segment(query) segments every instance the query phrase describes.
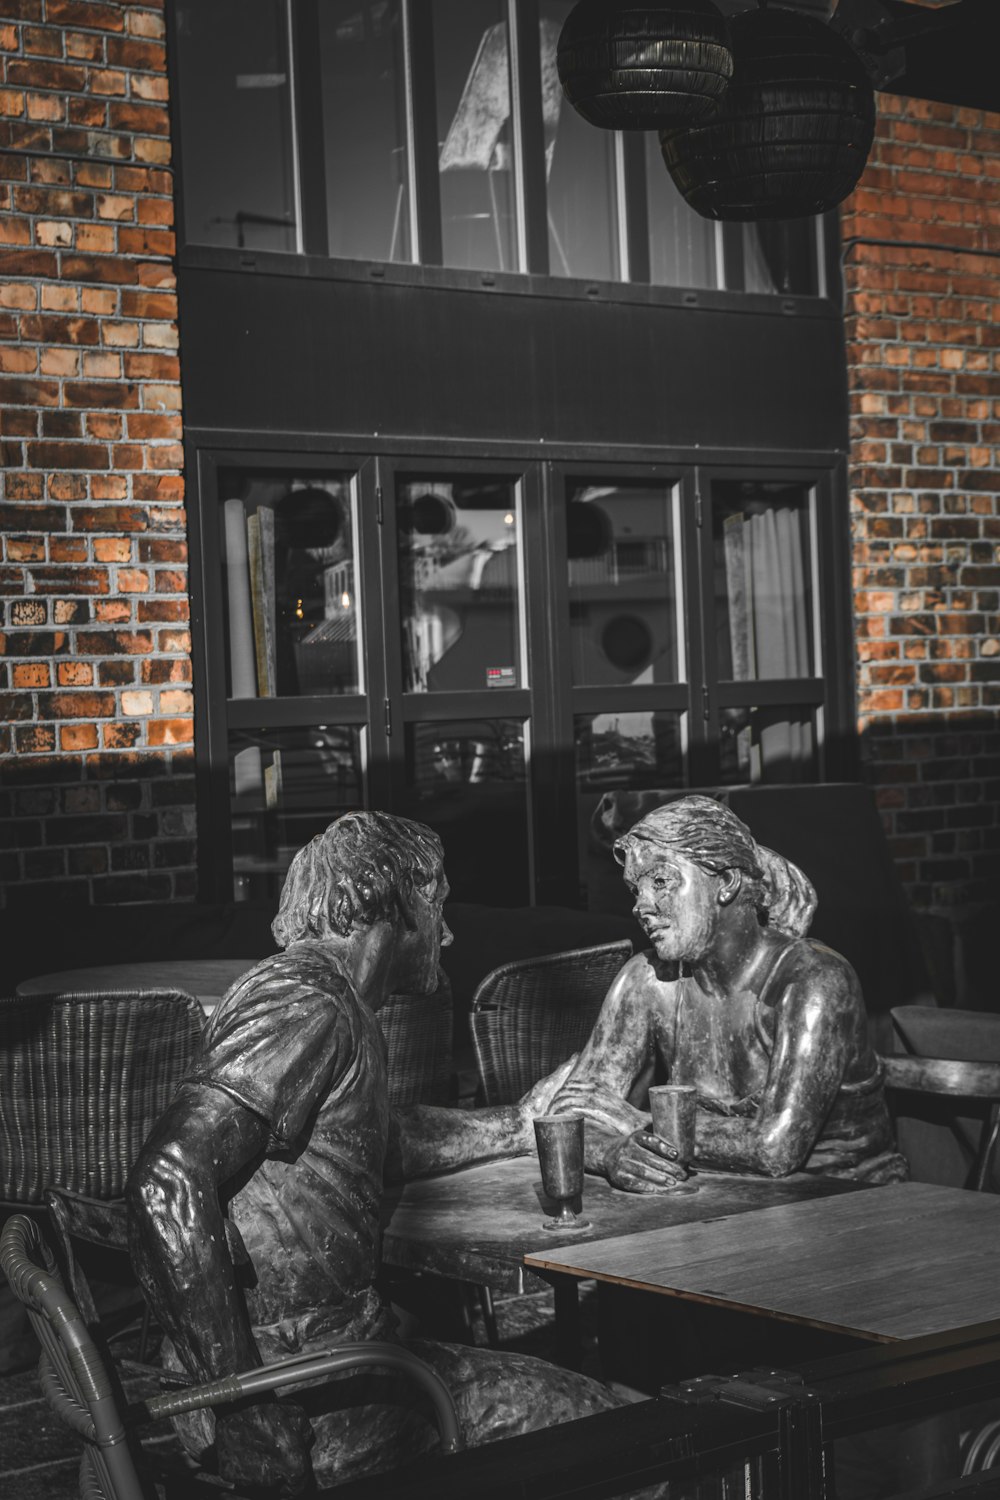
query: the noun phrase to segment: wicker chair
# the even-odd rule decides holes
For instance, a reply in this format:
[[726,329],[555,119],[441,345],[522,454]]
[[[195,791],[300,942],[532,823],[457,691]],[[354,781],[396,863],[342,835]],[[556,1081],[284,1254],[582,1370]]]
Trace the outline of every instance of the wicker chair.
[[452,1041],[453,1009],[450,983],[442,969],[439,973],[439,986],[431,995],[394,995],[378,1010],[377,1015],[387,1044],[389,1101],[392,1105],[427,1104],[449,1104],[452,1091]]
[[126,1177],[152,1125],[165,1108],[190,1061],[204,1022],[200,1006],[190,995],[168,990],[17,998],[0,1002],[0,1210],[49,1205],[62,1241],[66,1273],[75,1301],[91,1324],[97,1319],[93,1299],[71,1249],[76,1237],[112,1249],[127,1251],[126,1216],[123,1195]]
[[628,939],[506,964],[489,973],[477,988],[472,1001],[471,1027],[484,1101],[488,1105],[512,1103],[586,1042],[612,980],[631,956],[632,946]]
[[[294,1383],[364,1366],[404,1373],[420,1386],[435,1407],[444,1452],[453,1453],[462,1445],[453,1401],[446,1385],[434,1371],[403,1347],[383,1343],[347,1344],[313,1356],[297,1356],[202,1385],[162,1394],[124,1409],[117,1398],[118,1383],[63,1284],[37,1224],[21,1214],[9,1219],[0,1238],[0,1265],[16,1296],[25,1306],[42,1348],[39,1372],[43,1392],[59,1418],[82,1437],[85,1445],[80,1475],[80,1493],[84,1500],[156,1500],[148,1453],[140,1448],[136,1432],[140,1424],[194,1410],[225,1405]],[[201,1492],[191,1476],[184,1493]]]

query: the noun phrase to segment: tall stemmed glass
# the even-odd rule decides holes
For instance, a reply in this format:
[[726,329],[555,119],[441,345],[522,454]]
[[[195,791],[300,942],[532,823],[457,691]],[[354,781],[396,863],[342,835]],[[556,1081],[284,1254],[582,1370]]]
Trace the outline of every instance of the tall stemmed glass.
[[545,1196],[558,1205],[556,1217],[543,1221],[542,1227],[552,1231],[583,1230],[591,1228],[590,1223],[576,1214],[571,1207],[573,1201],[582,1196],[584,1175],[584,1119],[582,1115],[541,1116],[533,1120]]

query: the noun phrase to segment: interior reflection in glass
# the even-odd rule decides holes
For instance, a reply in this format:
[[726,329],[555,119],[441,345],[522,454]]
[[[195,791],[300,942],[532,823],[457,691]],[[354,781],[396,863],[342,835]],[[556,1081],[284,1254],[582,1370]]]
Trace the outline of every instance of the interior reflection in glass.
[[363,805],[363,773],[360,730],[356,727],[324,724],[310,727],[230,732],[230,802],[232,816],[235,900],[276,896],[293,854],[340,814]]
[[506,7],[498,0],[434,0],[433,21],[443,247],[445,265],[473,269],[515,270],[510,87],[506,25],[502,20]]
[[577,685],[625,685],[677,681],[678,671],[676,604],[668,493],[666,489],[613,483],[602,485],[570,485],[567,494],[566,524],[573,680]]
[[406,141],[402,49],[402,18],[399,0],[378,0],[360,5],[354,0],[324,0],[318,11],[330,255],[361,259],[404,261],[412,259],[407,188]]
[[523,686],[520,669],[517,499],[513,483],[486,478],[438,478],[427,476],[399,482],[397,497],[404,688],[408,692],[495,689]]
[[615,134],[591,127],[570,106],[564,106],[555,62],[559,35],[572,6],[572,0],[542,0],[540,34],[542,104],[545,132],[550,274],[558,276],[615,280],[621,276],[618,252],[617,195]]
[[279,0],[186,0],[175,8],[175,34],[178,62],[178,106],[184,153],[184,217],[186,240],[192,243],[286,252],[297,251],[294,154],[286,6]]
[[578,784],[579,790],[680,786],[684,778],[684,749],[682,735],[682,715],[676,712],[640,711],[614,711],[574,718],[574,733]]
[[486,718],[473,720],[417,723],[406,726],[407,813],[438,831],[444,843],[449,880],[466,900],[508,906],[528,901],[527,797],[524,724],[511,718]]
[[819,776],[812,708],[782,707],[742,707],[723,709],[720,716],[720,779],[723,784],[746,783],[784,784],[817,781]]
[[351,482],[350,476],[297,476],[224,472],[220,484],[223,500],[220,517],[226,561],[226,609],[230,670],[230,696],[235,698],[358,693],[361,689],[356,569]]
[[712,512],[718,673],[721,680],[801,679],[813,675],[812,600],[810,552],[809,489],[801,484],[727,480],[714,483]]

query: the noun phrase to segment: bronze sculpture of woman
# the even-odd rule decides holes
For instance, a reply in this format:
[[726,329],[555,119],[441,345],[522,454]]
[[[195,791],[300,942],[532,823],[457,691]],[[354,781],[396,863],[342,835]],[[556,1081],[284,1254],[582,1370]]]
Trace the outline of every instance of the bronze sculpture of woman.
[[870,1044],[858,977],[844,958],[807,936],[816,896],[802,871],[755,842],[749,830],[728,808],[708,797],[691,795],[655,810],[615,842],[615,856],[635,897],[634,912],[653,946],[632,958],[613,982],[593,1031],[552,1111],[581,1111],[587,1119],[587,1166],[620,1188],[636,1192],[668,1191],[685,1175],[672,1145],[651,1133],[648,1114],[627,1101],[643,1071],[656,1062],[674,1083],[693,1084],[698,1090],[696,1162],[707,1168],[779,1176],[802,1170],[882,1184],[906,1177],[906,1163],[894,1150],[879,1061]]

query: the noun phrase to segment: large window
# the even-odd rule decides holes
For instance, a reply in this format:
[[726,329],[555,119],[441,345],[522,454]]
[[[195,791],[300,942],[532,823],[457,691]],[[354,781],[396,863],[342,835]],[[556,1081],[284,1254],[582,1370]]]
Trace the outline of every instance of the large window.
[[590,281],[648,283],[656,286],[813,295],[821,290],[816,219],[725,230],[690,211],[665,172],[655,133],[611,133],[588,126],[564,100],[555,69],[556,45],[572,0],[178,0],[174,7],[178,121],[182,153],[183,236],[186,244],[305,254],[360,261],[438,265],[481,274],[517,272]]
[[230,899],[274,899],[292,854],[342,810],[381,806],[423,820],[442,834],[457,899],[512,905],[576,897],[577,835],[605,791],[815,781],[830,776],[843,713],[836,579],[820,560],[837,552],[829,473],[766,467],[544,460],[527,449],[519,459],[392,453],[349,455],[205,454],[200,512],[204,673],[199,741],[219,793],[208,804],[204,846],[215,893]]

